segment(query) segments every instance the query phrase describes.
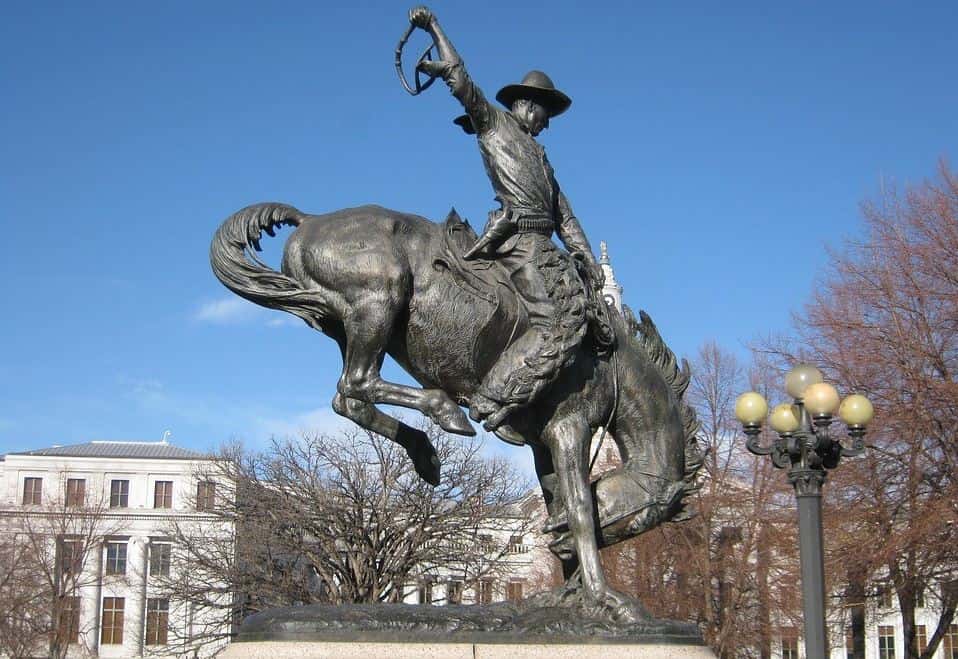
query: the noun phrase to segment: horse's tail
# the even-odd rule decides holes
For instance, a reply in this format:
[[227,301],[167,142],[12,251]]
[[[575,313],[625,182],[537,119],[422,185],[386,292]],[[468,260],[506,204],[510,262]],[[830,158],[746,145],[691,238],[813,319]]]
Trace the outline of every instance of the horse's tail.
[[698,434],[700,426],[695,410],[686,402],[684,396],[691,380],[691,371],[687,360],[682,359],[681,368],[675,355],[663,340],[651,318],[645,312],[640,310],[640,318],[637,322],[630,309],[625,307],[626,315],[630,329],[672,389],[680,405],[685,439],[684,453],[685,457],[684,472],[682,482],[681,506],[671,521],[682,521],[692,517],[687,508],[687,497],[702,488],[697,476],[706,456],[701,449]]
[[259,242],[264,232],[273,237],[276,228],[284,225],[298,227],[307,216],[292,206],[271,202],[248,206],[227,218],[214,235],[210,249],[210,261],[214,274],[229,289],[240,296],[262,306],[283,310],[302,318],[311,327],[320,330],[329,310],[319,291],[306,289],[296,280],[268,267],[254,253],[262,250]]

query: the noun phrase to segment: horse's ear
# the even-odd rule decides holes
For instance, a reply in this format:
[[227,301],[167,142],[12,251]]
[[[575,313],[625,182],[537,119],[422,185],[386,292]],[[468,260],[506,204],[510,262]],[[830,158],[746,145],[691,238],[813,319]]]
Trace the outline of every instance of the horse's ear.
[[462,223],[462,220],[458,213],[454,207],[452,207],[449,212],[446,219],[447,223],[453,222],[458,223]]

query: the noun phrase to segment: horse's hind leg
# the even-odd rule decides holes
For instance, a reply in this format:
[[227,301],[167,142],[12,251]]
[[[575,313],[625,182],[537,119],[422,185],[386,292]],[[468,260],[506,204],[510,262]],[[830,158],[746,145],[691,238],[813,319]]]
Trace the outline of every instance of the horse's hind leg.
[[462,410],[446,393],[438,389],[421,389],[388,382],[382,379],[380,370],[400,305],[405,303],[405,295],[396,290],[397,281],[368,296],[360,303],[353,305],[343,322],[345,333],[344,369],[338,385],[338,392],[345,397],[373,404],[384,403],[416,409],[430,418],[446,431],[466,435],[474,435],[475,431]]
[[333,409],[339,414],[350,419],[362,427],[396,442],[404,448],[412,461],[416,471],[423,480],[435,486],[439,484],[440,474],[440,464],[436,451],[427,434],[379,411],[372,404],[352,398],[347,398],[337,392],[332,402]]

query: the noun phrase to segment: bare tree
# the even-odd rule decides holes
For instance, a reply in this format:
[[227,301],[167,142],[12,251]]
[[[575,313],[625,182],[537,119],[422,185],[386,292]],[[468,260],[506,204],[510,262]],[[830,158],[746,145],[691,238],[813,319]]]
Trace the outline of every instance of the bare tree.
[[207,511],[236,534],[206,533],[210,525],[176,521],[169,530],[174,546],[174,568],[166,585],[171,598],[188,604],[208,624],[191,626],[192,644],[213,641],[223,620],[236,621],[241,617],[270,607],[317,603],[365,603],[399,601],[403,585],[425,579],[452,578],[469,590],[507,569],[515,538],[531,531],[531,518],[519,509],[530,485],[513,466],[501,459],[483,457],[480,442],[429,431],[442,465],[442,481],[435,489],[420,479],[402,448],[373,434],[356,429],[337,435],[311,435],[298,440],[273,441],[267,449],[254,453],[236,445],[227,448],[201,481],[217,482],[216,505]]
[[[800,353],[823,367],[835,381],[869,396],[876,406],[876,420],[868,434],[869,450],[863,458],[848,461],[829,478],[825,516],[833,549],[843,553],[843,570],[850,555],[855,565],[834,579],[849,579],[848,606],[860,609],[865,594],[893,587],[903,616],[906,652],[909,657],[931,657],[955,616],[958,592],[958,386],[958,177],[942,162],[937,178],[899,191],[895,186],[884,187],[877,198],[862,205],[867,230],[861,240],[849,242],[843,251],[832,254],[832,265],[802,316],[796,319],[799,340],[790,345],[770,345],[767,350],[788,360]],[[927,649],[919,656],[915,626],[915,604],[926,586],[925,600],[942,611],[933,634],[928,637]]]
[[[34,562],[27,543],[21,542],[18,536],[8,531],[0,535],[0,654],[11,657],[26,657],[41,646],[49,629],[49,598],[38,572],[33,568]],[[5,532],[9,525],[4,524]]]
[[106,501],[89,493],[67,495],[67,481],[62,480],[58,494],[49,504],[4,511],[0,515],[0,609],[0,649],[10,657],[32,656],[45,647],[45,655],[59,659],[66,657],[71,644],[92,653],[85,643],[87,634],[97,623],[90,618],[83,626],[80,608],[85,589],[95,586],[99,580],[101,552],[104,538],[117,533],[117,526],[108,518]]
[[705,483],[695,499],[696,516],[687,531],[678,525],[669,531],[679,536],[689,554],[686,564],[691,571],[687,578],[696,581],[702,602],[696,610],[707,640],[720,657],[769,656],[773,610],[779,622],[787,618],[793,593],[790,559],[794,554],[794,544],[789,537],[794,531],[794,519],[785,496],[786,485],[767,461],[759,460],[746,451],[740,427],[734,416],[735,398],[747,388],[769,389],[766,371],[753,368],[748,374],[735,355],[709,341],[701,348],[693,370],[690,398],[702,423],[700,435],[710,450],[706,463]]

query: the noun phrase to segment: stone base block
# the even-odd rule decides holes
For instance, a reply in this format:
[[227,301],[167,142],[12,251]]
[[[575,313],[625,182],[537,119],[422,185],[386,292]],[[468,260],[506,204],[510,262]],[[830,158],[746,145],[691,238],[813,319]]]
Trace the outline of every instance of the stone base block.
[[414,642],[392,643],[362,642],[336,642],[263,641],[232,643],[219,657],[226,659],[461,659],[703,659],[716,659],[708,646],[696,645],[625,643],[575,643],[539,644],[426,643]]

